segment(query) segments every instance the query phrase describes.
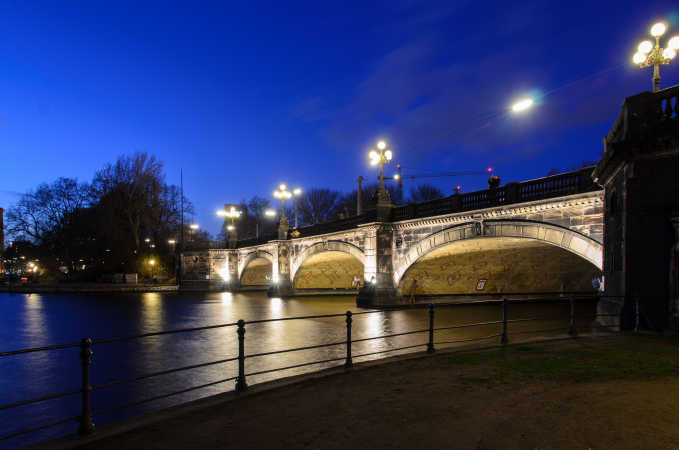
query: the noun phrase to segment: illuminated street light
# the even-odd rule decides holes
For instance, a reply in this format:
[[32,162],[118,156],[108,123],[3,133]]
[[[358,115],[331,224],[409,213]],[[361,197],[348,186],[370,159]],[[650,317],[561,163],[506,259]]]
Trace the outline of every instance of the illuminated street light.
[[265,211],[265,215],[268,217],[275,217],[276,215],[276,211],[271,209],[268,209]]
[[521,100],[520,100],[513,104],[511,108],[513,112],[518,113],[526,110],[532,107],[535,101],[531,98],[526,98]]
[[385,141],[381,140],[377,143],[377,147],[379,150],[379,152],[373,149],[370,150],[368,155],[370,159],[370,164],[373,166],[379,165],[379,181],[378,190],[383,189],[383,165],[390,162],[392,160],[393,154],[391,150],[386,149],[387,145]]
[[294,203],[295,223],[295,227],[293,228],[297,229],[298,227],[298,198],[302,193],[302,189],[298,187],[293,190],[294,198]]
[[285,219],[284,203],[286,199],[290,199],[292,197],[292,193],[287,190],[287,186],[284,184],[280,184],[279,189],[273,192],[274,197],[281,200],[281,222]]
[[167,241],[169,242],[167,243],[172,245],[176,244],[176,240],[172,239],[170,239]]
[[155,261],[154,259],[150,259],[148,262],[151,267],[152,273],[152,280],[154,277],[154,271]]
[[[233,206],[231,206],[227,209],[217,211],[217,215],[221,217],[230,218],[232,222],[225,227],[227,231],[231,232],[235,230],[234,219],[240,218],[242,212],[238,210]],[[237,238],[235,234],[233,234],[230,236],[232,240],[236,240]]]
[[196,230],[199,229],[199,225],[194,223],[195,224],[192,224],[188,227],[192,230]]
[[638,51],[633,55],[632,61],[641,68],[654,67],[652,84],[653,86],[653,92],[658,92],[660,85],[660,65],[665,65],[669,64],[679,50],[679,36],[672,37],[668,42],[668,47],[663,49],[660,45],[660,37],[667,31],[667,27],[664,23],[660,22],[652,26],[650,33],[655,39],[655,46],[651,41],[647,40],[640,43],[637,48]]

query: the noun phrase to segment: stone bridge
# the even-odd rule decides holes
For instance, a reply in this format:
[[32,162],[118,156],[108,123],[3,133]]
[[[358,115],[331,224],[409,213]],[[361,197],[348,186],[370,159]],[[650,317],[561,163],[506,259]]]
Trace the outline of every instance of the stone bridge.
[[592,278],[601,274],[603,250],[603,191],[591,178],[593,166],[577,171],[448,197],[428,202],[398,206],[378,204],[378,209],[358,216],[299,229],[297,238],[282,232],[279,239],[241,241],[229,248],[183,252],[183,282],[215,289],[269,289],[275,296],[287,296],[315,290],[347,292],[356,276],[370,293],[364,304],[391,304],[401,302],[414,291],[418,296],[473,293],[581,291],[592,291]]
[[285,296],[311,289],[347,289],[356,275],[366,284],[358,293],[357,301],[363,305],[398,303],[414,292],[419,296],[477,292],[592,291],[591,278],[603,274],[606,288],[598,303],[599,323],[612,327],[679,331],[679,135],[679,85],[655,92],[645,92],[625,99],[620,114],[604,140],[604,154],[597,167],[503,186],[489,180],[489,189],[423,203],[393,206],[384,188],[378,189],[376,209],[360,215],[297,230],[290,240],[286,221],[282,221],[277,238],[227,243],[229,248],[184,252],[182,260],[185,282],[223,289],[269,288],[272,294]]

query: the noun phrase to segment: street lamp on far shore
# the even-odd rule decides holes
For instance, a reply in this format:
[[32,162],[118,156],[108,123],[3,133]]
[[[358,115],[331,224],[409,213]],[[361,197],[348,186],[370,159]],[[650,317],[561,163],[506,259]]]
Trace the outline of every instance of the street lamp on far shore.
[[667,27],[663,22],[658,22],[651,27],[650,33],[655,39],[655,45],[649,40],[642,41],[637,47],[637,51],[633,57],[633,62],[641,68],[654,67],[652,83],[654,93],[660,89],[660,65],[668,65],[676,55],[679,50],[679,35],[672,37],[667,44],[667,48],[660,47],[660,38],[667,31]]
[[294,203],[295,223],[295,227],[293,228],[297,229],[298,227],[298,198],[302,193],[302,189],[298,187],[293,190],[294,198]]
[[152,281],[154,277],[154,275],[155,260],[151,258],[148,262],[151,267],[152,273]]

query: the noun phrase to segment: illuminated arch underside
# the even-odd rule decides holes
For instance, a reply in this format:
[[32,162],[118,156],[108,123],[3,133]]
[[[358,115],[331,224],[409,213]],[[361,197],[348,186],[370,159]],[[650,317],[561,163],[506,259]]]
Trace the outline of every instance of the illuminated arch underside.
[[410,293],[413,280],[417,280],[417,294],[455,294],[476,292],[476,284],[479,279],[488,279],[483,292],[489,293],[502,292],[559,292],[562,288],[568,291],[592,291],[592,277],[600,275],[601,271],[594,265],[580,256],[557,246],[531,239],[501,237],[503,238],[484,238],[455,241],[432,250],[409,267],[399,283],[399,292],[406,295]]
[[253,259],[252,259],[244,269],[241,278],[241,286],[265,286],[271,284],[272,270],[272,262],[262,257],[258,257]]
[[355,276],[362,280],[364,270],[362,262],[354,256],[344,252],[338,251],[327,251],[314,254],[305,259],[301,266],[297,269],[294,279],[294,287],[298,289],[328,289],[335,288],[346,289],[351,288],[351,284],[352,280]]

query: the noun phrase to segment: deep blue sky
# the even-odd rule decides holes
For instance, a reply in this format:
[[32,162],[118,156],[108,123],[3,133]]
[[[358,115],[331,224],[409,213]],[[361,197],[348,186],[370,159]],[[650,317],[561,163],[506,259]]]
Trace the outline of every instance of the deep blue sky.
[[[124,153],[147,151],[164,161],[168,182],[179,183],[180,167],[184,169],[185,192],[197,206],[197,221],[215,233],[220,222],[213,214],[220,205],[254,195],[268,196],[280,181],[305,187],[354,188],[357,176],[375,177],[365,153],[378,138],[387,138],[403,167],[446,171],[481,170],[491,165],[505,182],[544,176],[552,167],[567,167],[600,157],[601,140],[616,117],[624,97],[650,89],[651,73],[631,65],[631,56],[654,22],[660,18],[670,25],[669,35],[679,34],[679,6],[672,1],[559,2],[397,1],[382,2],[204,2],[4,1],[0,8],[0,206],[9,207],[22,192],[63,175],[89,182],[95,170]],[[548,93],[539,107],[519,117],[500,113],[517,98],[529,92]],[[486,176],[438,180],[447,194],[459,183],[465,192],[486,186]],[[679,83],[679,61],[662,69],[663,87]]]

